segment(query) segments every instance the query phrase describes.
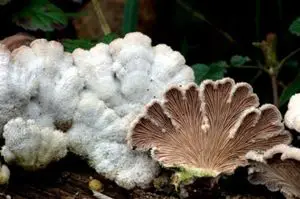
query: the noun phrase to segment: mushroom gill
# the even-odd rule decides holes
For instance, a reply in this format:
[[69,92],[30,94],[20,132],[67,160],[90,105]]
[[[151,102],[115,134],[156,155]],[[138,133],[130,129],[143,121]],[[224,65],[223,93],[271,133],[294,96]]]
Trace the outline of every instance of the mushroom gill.
[[193,175],[202,176],[216,176],[221,173],[232,173],[237,167],[247,165],[247,161],[245,157],[246,153],[252,150],[260,151],[264,151],[278,144],[290,143],[291,139],[290,134],[284,130],[281,114],[275,106],[270,104],[266,104],[258,108],[259,102],[257,95],[253,93],[252,87],[246,83],[236,83],[230,78],[226,78],[217,81],[207,80],[203,81],[199,87],[194,84],[190,84],[185,87],[172,87],[165,93],[163,101],[155,101],[148,105],[144,114],[135,121],[127,138],[129,145],[137,150],[147,150],[151,149],[153,158],[160,162],[164,167],[176,167],[182,168],[187,171],[192,171]]

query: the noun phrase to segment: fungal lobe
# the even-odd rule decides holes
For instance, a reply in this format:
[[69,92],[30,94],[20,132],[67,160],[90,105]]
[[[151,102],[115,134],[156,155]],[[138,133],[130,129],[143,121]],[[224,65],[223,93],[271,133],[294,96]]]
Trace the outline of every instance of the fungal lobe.
[[216,81],[206,80],[199,87],[193,83],[185,87],[172,87],[165,93],[163,102],[157,101],[152,102],[146,109],[145,114],[135,122],[128,137],[129,144],[139,150],[145,150],[152,149],[153,157],[167,167],[172,167],[197,168],[203,171],[216,175],[222,172],[231,173],[236,167],[248,164],[244,157],[247,152],[251,150],[256,150],[263,151],[277,144],[290,142],[290,136],[288,132],[284,131],[280,113],[276,107],[270,104],[262,106],[258,109],[259,102],[257,96],[253,93],[250,85],[246,83],[235,83],[231,78],[226,78]]

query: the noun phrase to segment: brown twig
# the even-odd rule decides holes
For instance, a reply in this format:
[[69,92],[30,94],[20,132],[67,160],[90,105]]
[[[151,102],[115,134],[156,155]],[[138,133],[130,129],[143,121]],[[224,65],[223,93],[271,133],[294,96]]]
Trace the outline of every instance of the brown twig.
[[97,19],[98,17],[99,25],[100,25],[102,30],[105,36],[106,35],[108,34],[111,33],[111,31],[110,26],[109,26],[107,21],[102,11],[101,6],[99,0],[92,0],[93,6],[96,13]]
[[286,89],[288,87],[281,81],[279,81],[278,84],[278,86],[282,88],[282,89]]
[[278,107],[279,105],[278,90],[277,80],[277,76],[276,74],[272,74],[272,76],[270,73],[272,87],[273,95],[273,104]]
[[255,76],[251,79],[250,83],[253,84],[254,84],[259,77],[263,74],[263,70],[258,70]]

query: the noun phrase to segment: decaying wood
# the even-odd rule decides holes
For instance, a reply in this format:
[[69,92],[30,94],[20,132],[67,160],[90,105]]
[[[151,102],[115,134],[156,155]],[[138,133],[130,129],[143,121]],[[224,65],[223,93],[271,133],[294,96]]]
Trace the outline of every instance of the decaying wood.
[[13,199],[40,199],[44,198],[51,199],[94,199],[92,191],[89,190],[88,183],[91,177],[100,180],[104,185],[104,191],[103,193],[115,199],[122,199],[129,198],[129,192],[119,187],[110,181],[106,180],[92,169],[88,167],[86,163],[78,158],[72,156],[58,163],[51,165],[43,171],[33,172],[26,172],[19,168],[10,167],[11,173],[11,177],[9,185],[0,187],[0,199],[5,198],[9,195]]
[[[146,190],[136,189],[129,191],[118,186],[114,183],[104,178],[87,165],[85,161],[74,155],[69,155],[68,157],[58,162],[48,166],[47,168],[41,171],[31,172],[24,171],[21,168],[10,166],[11,174],[9,185],[5,186],[0,186],[0,199],[85,199],[97,199],[93,196],[93,192],[89,189],[88,184],[91,178],[98,179],[103,185],[104,189],[103,194],[114,199],[176,199],[176,196],[166,196],[169,195],[174,195],[174,190],[172,191],[169,187],[165,187],[160,183],[161,189],[150,188]],[[283,199],[284,197],[279,193],[272,193],[262,186],[257,187],[246,183],[246,179],[238,175],[237,177],[231,177],[234,179],[224,181],[227,187],[226,190],[221,190],[217,187],[211,187],[210,181],[202,178],[195,181],[191,185],[187,185],[183,188],[189,193],[189,199],[194,199],[202,198],[209,199],[222,198],[227,199],[231,198],[268,199]],[[165,173],[168,177],[170,173]]]
[[91,178],[98,179],[103,183],[104,189],[102,193],[114,199],[175,199],[173,198],[159,195],[148,190],[137,189],[130,191],[121,188],[111,181],[105,179],[88,166],[85,161],[73,155],[70,155],[65,159],[57,163],[52,164],[47,168],[41,171],[31,172],[24,171],[20,168],[10,166],[11,174],[9,185],[5,186],[0,186],[0,199],[7,199],[10,197],[13,199],[95,199],[91,190],[89,190],[88,183]]

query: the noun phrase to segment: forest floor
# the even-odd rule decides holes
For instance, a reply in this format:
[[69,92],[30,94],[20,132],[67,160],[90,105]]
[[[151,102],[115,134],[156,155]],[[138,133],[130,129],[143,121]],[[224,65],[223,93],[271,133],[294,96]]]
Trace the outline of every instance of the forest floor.
[[[86,164],[86,162],[75,156],[71,155],[65,159],[57,163],[54,163],[42,171],[34,172],[26,172],[17,167],[10,167],[11,172],[11,176],[9,184],[5,186],[0,186],[0,199],[72,199],[94,199],[93,193],[89,188],[88,184],[91,178],[100,180],[104,187],[103,194],[113,199],[174,199],[179,198],[178,194],[174,194],[175,191],[165,187],[158,191],[157,189],[151,188],[146,190],[138,189],[131,190],[129,191],[119,187],[114,183],[102,177]],[[220,180],[221,186],[211,186],[211,179],[196,180],[193,184],[185,186],[185,190],[189,193],[189,198],[202,199],[212,199],[216,198],[233,199],[280,199],[284,197],[279,193],[272,193],[268,191],[262,186],[252,186],[246,181],[240,178],[241,174],[235,174],[235,176]]]

